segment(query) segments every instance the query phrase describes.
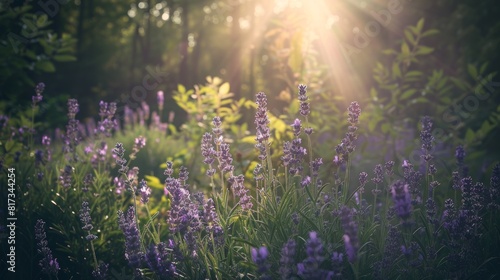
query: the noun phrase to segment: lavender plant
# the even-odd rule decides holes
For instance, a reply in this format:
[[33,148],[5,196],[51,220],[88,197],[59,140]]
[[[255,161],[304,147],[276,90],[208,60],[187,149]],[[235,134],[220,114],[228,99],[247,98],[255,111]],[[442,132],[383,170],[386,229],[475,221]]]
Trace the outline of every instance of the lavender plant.
[[[163,166],[164,183],[154,180],[157,171],[139,169],[137,161],[154,142],[147,132],[136,135],[125,144],[114,140],[124,136],[115,131],[113,103],[100,102],[100,120],[96,135],[83,139],[77,129],[77,100],[69,101],[69,123],[61,144],[44,135],[30,158],[21,153],[15,163],[16,146],[9,147],[7,167],[16,166],[23,184],[17,191],[23,193],[21,213],[34,213],[50,222],[46,233],[43,220],[37,221],[35,231],[25,244],[37,245],[42,261],[33,268],[49,277],[109,279],[120,271],[137,279],[385,279],[411,278],[462,279],[495,277],[499,242],[495,228],[498,223],[500,176],[500,165],[495,164],[489,183],[478,182],[468,168],[465,147],[460,145],[453,153],[455,167],[450,171],[442,169],[434,150],[433,118],[423,117],[421,129],[421,162],[413,162],[404,157],[374,165],[372,173],[365,170],[353,175],[361,110],[359,103],[353,102],[347,107],[347,131],[336,146],[318,157],[313,128],[312,109],[305,85],[298,85],[299,117],[289,123],[290,134],[278,151],[273,145],[272,115],[267,110],[267,97],[263,92],[256,94],[255,145],[252,161],[242,165],[233,154],[238,149],[225,126],[227,115],[215,116],[201,126],[205,131],[199,135],[199,153],[203,157],[195,167],[168,160]],[[111,154],[107,145],[115,145]],[[401,167],[401,176],[394,169]],[[36,223],[28,218],[25,223]],[[49,239],[53,250],[48,248]]]

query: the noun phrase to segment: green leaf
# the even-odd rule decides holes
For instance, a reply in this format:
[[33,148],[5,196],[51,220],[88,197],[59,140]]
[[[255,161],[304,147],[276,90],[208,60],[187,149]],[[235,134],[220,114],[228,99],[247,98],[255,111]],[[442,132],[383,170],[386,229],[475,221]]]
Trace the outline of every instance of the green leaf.
[[419,46],[416,52],[416,55],[424,55],[432,53],[434,50],[435,49],[430,47],[424,46]]
[[414,35],[420,34],[424,26],[424,18],[421,18],[418,22],[416,26],[416,31],[418,31],[418,33]]
[[402,76],[401,71],[399,65],[399,63],[394,62],[392,66],[392,70],[393,76],[397,78],[401,78]]
[[230,87],[229,83],[227,82],[225,83],[223,83],[219,88],[219,94],[221,95],[225,95],[229,93]]
[[434,35],[439,34],[439,30],[435,29],[431,29],[426,31],[421,35],[421,38],[430,36]]
[[465,138],[466,143],[471,143],[473,142],[475,138],[475,134],[473,130],[470,128],[468,128],[466,133]]
[[178,87],[177,91],[181,94],[184,94],[186,92],[186,88],[181,84],[179,84]]
[[415,38],[411,32],[408,29],[404,31],[405,36],[408,41],[413,45],[417,44],[416,43],[416,42]]
[[62,62],[76,61],[77,60],[75,56],[69,55],[55,55],[54,58],[55,61]]
[[468,73],[472,76],[470,77],[476,78],[478,76],[478,72],[476,67],[474,65],[470,64],[469,63],[467,67]]
[[55,68],[52,62],[51,62],[47,60],[44,60],[37,62],[35,66],[38,69],[45,72],[49,72],[50,73],[55,72]]
[[[148,187],[149,186],[153,188],[162,190],[164,189],[164,185],[161,182],[157,177],[149,175],[145,175],[144,177],[145,177]],[[166,163],[165,166],[166,168]]]
[[408,57],[410,54],[410,50],[408,44],[405,42],[403,42],[401,46],[401,52],[404,57]]
[[400,100],[405,100],[413,96],[417,91],[416,89],[410,89],[408,90],[403,93],[402,94],[400,98]]

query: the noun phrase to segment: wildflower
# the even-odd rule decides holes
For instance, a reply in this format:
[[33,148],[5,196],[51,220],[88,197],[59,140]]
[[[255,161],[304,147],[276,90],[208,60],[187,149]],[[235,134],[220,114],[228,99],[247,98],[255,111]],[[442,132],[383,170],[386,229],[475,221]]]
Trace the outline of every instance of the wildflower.
[[116,162],[120,167],[119,172],[122,173],[127,173],[128,169],[127,165],[126,167],[127,161],[124,157],[125,150],[122,143],[116,143],[115,147],[112,151],[113,153],[116,157]]
[[120,210],[118,213],[119,224],[120,228],[124,234],[125,238],[125,257],[129,263],[132,268],[137,268],[141,265],[143,258],[143,253],[141,249],[140,237],[140,233],[136,221],[133,206],[130,206],[128,210],[125,214]]
[[214,175],[216,171],[213,169],[212,164],[214,163],[216,154],[217,154],[212,144],[212,134],[209,133],[205,133],[202,138],[201,148],[202,154],[204,158],[204,163],[209,165],[209,167],[206,174],[210,177]]
[[311,172],[313,177],[318,177],[319,175],[319,170],[321,166],[323,163],[322,158],[315,158],[311,163],[311,168],[312,172]]
[[170,279],[174,277],[176,269],[175,265],[168,259],[168,254],[167,245],[161,241],[158,245],[151,244],[146,251],[145,258],[149,268],[158,276],[162,279]]
[[91,220],[89,204],[86,200],[82,203],[82,207],[79,214],[80,220],[84,226],[81,228],[89,233],[86,237],[87,240],[91,241],[97,238],[98,237],[94,235],[89,232],[93,229],[92,221]]
[[256,126],[256,139],[257,143],[256,146],[260,152],[260,159],[263,160],[267,157],[266,146],[270,137],[269,120],[267,114],[267,98],[265,92],[259,92],[256,96],[257,110],[255,116],[255,120],[254,122]]
[[365,172],[361,172],[359,175],[359,180],[360,184],[362,187],[365,186],[366,182],[367,184],[367,180],[368,174]]
[[223,131],[222,132],[221,124],[222,126],[222,122],[220,118],[221,117],[215,116],[217,117],[214,117],[212,122],[213,126],[212,131],[216,137],[217,138],[221,135]]
[[281,277],[281,279],[291,279],[291,276],[293,272],[293,268],[292,268],[295,263],[294,259],[295,255],[296,242],[292,239],[289,239],[285,245],[283,247],[281,251],[280,266],[279,270]]
[[384,176],[383,173],[383,168],[381,164],[377,164],[374,169],[374,173],[375,177],[371,180],[376,184],[381,184],[383,181]]
[[357,256],[357,252],[359,247],[358,232],[358,227],[353,217],[353,213],[351,209],[343,205],[340,210],[341,222],[344,232],[343,238],[347,256],[350,263],[356,262]]
[[292,126],[294,135],[297,137],[300,135],[301,130],[302,126],[301,125],[301,121],[299,119],[295,119],[294,123],[290,126]]
[[244,181],[244,176],[240,174],[240,175],[232,177],[232,186],[231,186],[235,195],[239,197],[239,203],[243,211],[246,211],[251,209],[253,205],[251,201],[251,196],[247,193],[249,192],[247,188],[246,189],[243,183]]
[[36,87],[35,88],[36,95],[34,96],[32,96],[32,101],[33,105],[36,105],[37,103],[42,101],[43,97],[41,94],[42,94],[45,88],[45,84],[43,83],[38,83]]
[[387,162],[386,162],[384,166],[385,168],[386,174],[390,176],[391,175],[393,174],[393,167],[395,163],[394,161],[389,161]]
[[144,205],[145,204],[148,202],[152,192],[150,186],[149,188],[146,182],[147,181],[141,180],[139,184],[139,190],[141,197],[141,201]]
[[62,186],[66,189],[69,189],[67,188],[71,187],[72,181],[72,177],[73,169],[74,168],[69,165],[66,165],[64,169],[60,172],[63,173],[59,176],[59,180]]
[[159,109],[159,111],[162,111],[163,110],[164,100],[164,92],[162,91],[158,91],[157,94],[157,102]]
[[500,206],[499,200],[500,196],[500,164],[498,163],[494,166],[493,170],[492,175],[490,179],[490,185],[488,197],[489,197],[488,204],[488,208],[498,209]]
[[314,128],[308,127],[304,129],[305,134],[310,135],[313,133],[313,129]]
[[44,154],[42,150],[37,149],[35,152],[35,165],[38,166],[41,164],[45,164],[44,159]]
[[103,280],[107,279],[108,274],[109,264],[105,263],[101,263],[92,273],[93,277],[97,280]]
[[337,278],[341,278],[342,274],[342,270],[344,257],[343,253],[333,252],[331,257],[333,272],[333,276]]
[[219,162],[218,168],[224,173],[232,172],[234,170],[234,166],[232,164],[233,159],[231,154],[230,151],[230,147],[228,143],[221,143],[219,147],[220,150],[218,154]]
[[79,105],[77,99],[69,99],[67,104],[68,108],[68,116],[69,120],[66,126],[66,133],[63,137],[64,143],[64,149],[65,153],[73,153],[73,160],[77,162],[77,158],[75,149],[81,140],[81,137],[79,133],[79,121],[75,119],[75,117],[79,110]]
[[143,148],[145,147],[146,143],[146,138],[142,136],[140,136],[136,138],[135,137],[133,149],[133,153],[137,153],[139,151]]
[[57,279],[57,275],[60,268],[56,258],[53,258],[51,250],[48,246],[48,242],[46,239],[46,233],[44,228],[45,224],[44,220],[38,219],[35,228],[35,238],[37,242],[37,250],[40,255],[42,255],[42,259],[38,262],[42,269],[42,272],[50,276],[54,275]]
[[432,157],[430,153],[433,147],[434,138],[431,133],[432,131],[432,125],[433,125],[431,120],[430,117],[426,116],[422,119],[422,129],[420,134],[422,145],[422,149],[423,153],[422,157],[426,162],[431,161]]
[[308,101],[307,103],[308,98],[307,94],[306,96],[307,90],[306,91],[307,87],[308,86],[301,84],[297,87],[299,88],[298,97],[300,104],[300,114],[303,116],[308,116],[310,113],[310,105]]
[[253,262],[257,265],[257,273],[261,276],[258,278],[262,280],[267,279],[271,279],[271,277],[266,273],[268,272],[270,268],[270,264],[266,262],[269,255],[269,253],[266,247],[260,247],[259,249],[253,248],[251,250],[251,254]]
[[411,197],[408,188],[410,187],[406,184],[401,181],[396,181],[391,187],[391,192],[394,203],[394,208],[398,216],[405,222],[410,217],[411,213]]
[[321,263],[325,260],[323,249],[323,245],[321,239],[317,235],[315,231],[309,233],[309,238],[306,243],[306,252],[307,258],[303,260],[303,262],[297,264],[297,271],[298,275],[306,279],[327,279],[331,278],[332,271],[330,272],[320,268]]
[[301,182],[301,187],[304,188],[311,184],[311,177],[307,176],[305,176]]
[[359,122],[359,116],[361,112],[360,105],[355,101],[350,104],[348,108],[348,121],[350,124],[348,127],[348,131],[345,136],[342,140],[341,143],[336,146],[336,151],[337,155],[335,156],[333,161],[335,165],[340,166],[348,161],[349,154],[355,150],[355,140],[357,139],[357,135],[355,133],[357,130],[356,124]]
[[256,164],[256,165],[253,172],[254,177],[256,181],[262,180],[263,179],[262,172],[262,165],[260,164]]
[[165,169],[164,174],[165,175],[169,177],[173,174],[173,163],[169,161],[167,161],[166,164],[167,168]]
[[45,135],[43,135],[42,138],[42,145],[46,146],[50,146],[51,142],[51,138],[49,136]]
[[86,192],[90,189],[87,188],[93,183],[93,175],[90,173],[88,173],[84,178],[83,182],[83,186],[82,191]]

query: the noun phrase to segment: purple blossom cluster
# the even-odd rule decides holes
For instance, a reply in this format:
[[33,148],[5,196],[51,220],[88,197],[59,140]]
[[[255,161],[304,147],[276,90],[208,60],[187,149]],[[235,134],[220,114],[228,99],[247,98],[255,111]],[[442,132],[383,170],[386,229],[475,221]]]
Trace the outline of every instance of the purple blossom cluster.
[[307,151],[302,145],[302,138],[296,137],[290,142],[286,141],[283,146],[283,153],[282,160],[285,167],[287,167],[290,174],[295,175],[300,174],[303,170],[302,162],[303,164],[303,159],[307,153]]
[[260,153],[259,158],[261,160],[265,160],[268,156],[266,151],[268,143],[268,140],[270,137],[269,120],[267,114],[267,98],[265,92],[258,92],[256,98],[257,110],[255,116],[256,134],[256,138],[257,144],[254,146],[258,149]]
[[432,135],[432,128],[433,124],[430,117],[426,116],[422,118],[421,124],[422,122],[422,127],[420,135],[422,144],[422,151],[423,153],[422,158],[427,162],[429,162],[432,158],[431,154],[430,154],[433,148],[434,137]]
[[146,249],[145,259],[148,266],[160,279],[172,279],[176,274],[176,265],[170,260],[172,259],[171,252],[173,248],[169,248],[165,243],[161,242],[156,245],[152,244]]
[[136,220],[134,208],[133,206],[130,206],[127,212],[123,213],[120,209],[118,212],[118,222],[120,228],[124,234],[125,238],[125,257],[132,268],[139,268],[144,260],[144,253],[141,248],[141,242],[139,229]]
[[347,257],[349,262],[354,263],[357,259],[357,255],[359,247],[358,230],[358,226],[354,219],[354,215],[353,210],[346,206],[342,206],[340,210],[341,223],[343,228],[344,232],[343,238]]
[[89,204],[86,200],[82,203],[82,207],[79,215],[81,223],[85,226],[82,227],[83,230],[87,231],[88,235],[87,233],[86,239],[89,241],[92,241],[98,238],[97,236],[91,233],[91,231],[93,228],[92,222],[90,214],[90,209]]
[[41,82],[40,84],[39,82],[35,88],[35,96],[32,96],[32,103],[34,107],[35,105],[43,100],[43,98],[42,94],[45,88],[45,84]]
[[56,258],[53,258],[51,250],[48,246],[48,241],[46,240],[45,223],[43,220],[39,219],[35,226],[35,238],[37,242],[37,249],[38,253],[43,257],[39,262],[40,267],[42,268],[42,272],[50,276],[54,276],[57,278],[58,271],[60,270],[59,264]]
[[268,249],[265,247],[261,247],[257,249],[255,248],[251,248],[251,252],[252,260],[257,266],[257,274],[259,275],[259,279],[262,280],[268,280],[272,279],[268,274],[269,269],[270,271],[270,265],[267,260],[269,255]]
[[118,129],[118,121],[114,118],[117,108],[117,106],[115,102],[108,103],[101,100],[99,104],[100,109],[99,111],[100,121],[98,121],[95,131],[96,134],[102,134],[107,137],[111,137],[112,131]]
[[293,239],[290,239],[286,242],[281,251],[280,266],[279,272],[281,276],[281,279],[285,280],[288,279],[292,279],[293,267],[295,265],[296,243]]
[[409,185],[398,179],[391,187],[391,193],[394,204],[394,208],[395,212],[398,216],[398,217],[402,219],[404,224],[406,224],[411,215],[412,205],[411,196],[409,190]]
[[297,264],[297,274],[304,279],[332,279],[333,275],[333,272],[320,268],[321,265],[326,258],[325,255],[322,241],[317,235],[315,231],[309,233],[309,237],[306,243],[306,258],[302,262]]
[[249,195],[249,191],[244,185],[244,176],[240,174],[241,175],[231,177],[229,181],[234,194],[239,198],[239,204],[241,207],[243,211],[248,211],[252,208],[253,204],[251,201],[251,196]]
[[209,166],[209,167],[206,172],[207,176],[211,177],[215,174],[216,170],[213,168],[212,164],[214,163],[217,152],[216,152],[212,143],[212,134],[211,134],[207,132],[203,135],[202,139],[201,148],[202,156],[204,157],[204,161],[203,162]]
[[359,121],[359,118],[361,111],[360,107],[357,101],[353,101],[348,108],[348,121],[350,125],[348,127],[348,131],[345,136],[342,140],[341,143],[336,146],[336,151],[337,155],[335,156],[333,161],[335,165],[339,167],[347,162],[349,158],[349,154],[355,150],[355,142],[357,138],[356,132],[358,128],[357,125]]
[[116,164],[120,166],[119,172],[123,174],[127,173],[128,171],[127,160],[124,158],[125,148],[124,148],[122,143],[117,143],[113,149],[112,151],[116,159]]
[[79,132],[79,121],[75,119],[75,117],[79,110],[79,105],[77,99],[69,99],[67,104],[68,108],[68,119],[69,117],[68,123],[66,127],[66,132],[63,138],[64,146],[64,150],[65,154],[73,154],[72,161],[77,161],[78,159],[76,155],[76,146],[81,142],[81,136]]
[[62,186],[66,189],[70,188],[72,184],[72,181],[73,167],[69,165],[66,165],[64,169],[61,170],[61,174],[59,177],[59,181]]

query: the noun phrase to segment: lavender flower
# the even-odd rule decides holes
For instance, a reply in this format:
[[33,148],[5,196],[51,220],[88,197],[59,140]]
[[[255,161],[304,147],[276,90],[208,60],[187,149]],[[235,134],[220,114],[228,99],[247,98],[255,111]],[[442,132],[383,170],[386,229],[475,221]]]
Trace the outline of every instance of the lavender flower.
[[422,149],[423,153],[422,157],[426,162],[431,161],[432,157],[430,153],[433,147],[434,138],[431,133],[432,131],[432,125],[433,125],[431,120],[430,117],[426,116],[422,118],[422,129],[420,134],[422,145]]
[[381,184],[383,181],[384,177],[383,172],[383,168],[381,164],[377,164],[374,169],[374,173],[375,177],[371,180],[376,184]]
[[307,90],[306,91],[307,87],[308,86],[301,84],[297,87],[299,88],[298,97],[300,104],[300,114],[303,116],[308,116],[310,113],[310,105],[308,101],[307,103],[308,98],[307,94],[306,96]]
[[164,92],[162,91],[158,91],[157,94],[157,102],[159,109],[160,113],[163,109],[164,101]]
[[142,180],[141,180],[139,184],[139,190],[141,197],[141,201],[144,205],[145,204],[148,202],[152,192],[151,188],[147,185],[146,181]]
[[84,230],[88,232],[88,234],[86,237],[87,240],[90,241],[97,239],[97,236],[92,234],[90,232],[93,228],[92,222],[91,220],[89,204],[86,200],[82,203],[82,207],[79,215],[81,223],[85,225],[81,228]]
[[212,131],[214,135],[215,135],[217,139],[222,133],[223,132],[221,127],[222,123],[221,118],[217,116],[215,117],[214,117],[212,122],[213,126]]
[[105,263],[101,263],[92,273],[93,277],[97,280],[103,280],[107,279],[108,275],[109,264]]
[[500,196],[500,164],[498,163],[494,166],[493,170],[492,175],[490,179],[490,183],[489,194],[488,207],[494,209],[498,209],[500,206],[500,200],[499,202]]
[[336,166],[339,167],[348,161],[349,155],[351,153],[355,150],[355,141],[357,138],[356,132],[358,128],[357,128],[356,124],[359,122],[359,118],[361,111],[359,104],[355,101],[350,104],[348,108],[348,121],[350,124],[348,127],[348,131],[345,136],[342,140],[341,143],[336,146],[336,151],[337,155],[335,156],[333,161]]
[[89,173],[84,177],[82,191],[87,192],[89,190],[89,186],[92,184],[94,179],[92,174],[90,173]]
[[38,262],[42,269],[42,272],[50,276],[55,276],[57,279],[57,275],[60,268],[56,258],[53,258],[52,253],[48,245],[48,241],[46,240],[45,223],[43,220],[39,219],[35,226],[35,238],[37,242],[37,250],[40,255],[42,255],[42,259]]
[[68,116],[69,120],[66,126],[66,133],[63,137],[64,143],[64,153],[68,154],[72,153],[73,155],[72,161],[77,161],[78,159],[76,153],[76,146],[81,142],[81,137],[79,131],[79,121],[75,119],[76,114],[78,113],[79,109],[78,101],[75,99],[68,99]]
[[43,83],[39,83],[35,88],[36,95],[34,96],[32,96],[32,102],[34,107],[37,103],[38,103],[42,101],[43,97],[41,94],[42,94],[45,88],[45,84]]
[[261,276],[258,278],[262,280],[267,279],[273,279],[266,273],[270,270],[270,265],[267,261],[267,259],[269,255],[269,253],[266,247],[260,247],[259,249],[253,248],[251,250],[251,254],[253,262],[257,265],[257,274]]
[[60,184],[66,189],[68,189],[72,184],[72,179],[73,167],[69,166],[71,165],[66,165],[64,169],[62,171],[61,169],[61,174],[59,177]]
[[139,268],[143,260],[143,253],[141,249],[140,237],[140,233],[136,222],[134,208],[133,206],[130,206],[126,214],[121,211],[122,210],[118,211],[118,215],[119,225],[125,237],[125,257],[129,263],[132,268]]
[[349,208],[343,205],[340,210],[341,222],[344,232],[343,238],[347,256],[350,263],[356,262],[357,256],[357,252],[359,247],[358,232],[358,227],[354,219],[353,215],[353,211]]
[[168,256],[169,254],[168,249],[166,243],[161,242],[157,245],[151,244],[147,250],[145,256],[146,262],[149,268],[161,279],[170,279],[174,277],[176,269],[175,265],[170,261]]
[[290,279],[293,272],[293,266],[295,263],[294,259],[295,257],[296,242],[292,239],[289,239],[285,245],[283,247],[281,251],[280,266],[279,270],[281,277],[281,279],[285,280]]
[[246,189],[243,183],[244,183],[244,176],[240,174],[240,175],[232,177],[232,189],[234,193],[238,198],[239,196],[239,203],[243,211],[247,211],[251,209],[253,205],[250,195],[247,193],[249,192],[247,188]]
[[299,119],[295,119],[294,123],[291,125],[293,129],[293,134],[294,132],[295,137],[298,137],[300,134],[302,128],[301,121]]
[[256,140],[257,142],[255,146],[259,151],[260,154],[259,157],[260,160],[265,160],[267,157],[267,148],[268,140],[270,137],[269,120],[267,114],[267,98],[264,92],[259,92],[256,96],[257,110],[255,116],[255,120],[254,122],[256,126]]
[[297,264],[297,271],[298,275],[305,279],[331,279],[333,273],[320,268],[321,263],[325,260],[323,246],[321,239],[317,235],[315,231],[309,233],[309,238],[306,243],[306,252],[307,258],[302,262]]
[[209,165],[209,167],[206,172],[207,176],[212,177],[215,173],[216,171],[212,166],[215,160],[215,158],[217,154],[213,146],[212,141],[212,134],[208,133],[205,133],[202,138],[201,148],[202,154],[204,158],[204,163]]
[[123,173],[127,173],[128,169],[127,165],[126,167],[127,161],[124,157],[125,150],[122,143],[116,143],[115,147],[112,151],[116,158],[116,162],[120,167],[119,172],[123,174]]
[[394,202],[394,208],[398,216],[402,219],[405,224],[411,214],[411,197],[409,191],[409,185],[401,181],[397,181],[391,186],[391,190],[392,198]]
[[323,163],[322,158],[315,158],[311,163],[311,169],[312,177],[317,178],[319,175],[319,170],[321,166]]

